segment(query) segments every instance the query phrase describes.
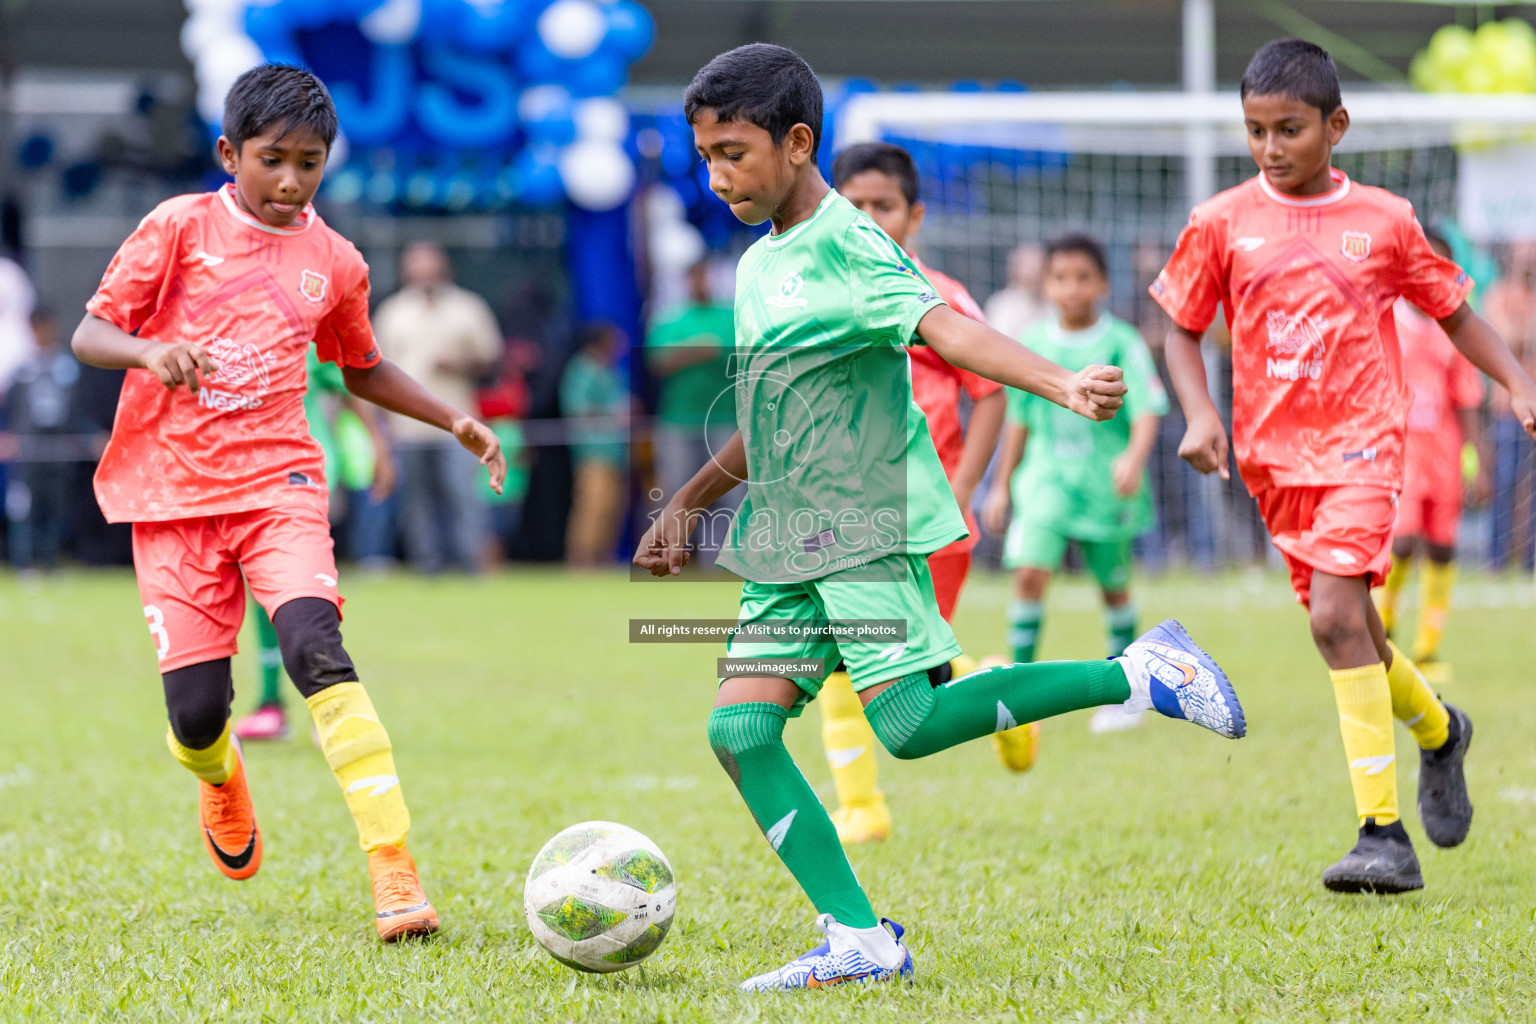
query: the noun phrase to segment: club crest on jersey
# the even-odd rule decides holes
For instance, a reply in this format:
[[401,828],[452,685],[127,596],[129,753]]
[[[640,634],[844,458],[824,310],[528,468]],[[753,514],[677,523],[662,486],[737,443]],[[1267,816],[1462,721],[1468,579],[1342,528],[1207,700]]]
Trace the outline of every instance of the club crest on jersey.
[[799,272],[793,272],[781,281],[777,294],[768,297],[766,301],[770,305],[780,308],[804,308],[807,304],[807,300],[799,296],[804,282]]
[[302,274],[299,286],[300,293],[309,301],[318,303],[324,301],[327,291],[328,280],[324,275],[305,269]]
[[1343,231],[1342,236],[1341,251],[1343,256],[1352,261],[1361,262],[1370,256],[1371,236],[1367,232]]

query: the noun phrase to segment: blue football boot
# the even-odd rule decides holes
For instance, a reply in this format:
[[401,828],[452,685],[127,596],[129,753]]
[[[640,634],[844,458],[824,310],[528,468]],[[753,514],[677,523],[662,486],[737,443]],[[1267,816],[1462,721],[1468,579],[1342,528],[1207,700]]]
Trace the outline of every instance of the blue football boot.
[[1242,738],[1246,731],[1244,713],[1226,674],[1211,657],[1195,645],[1180,623],[1169,619],[1150,629],[1128,646],[1121,658],[1133,693],[1126,707],[1150,707],[1167,717],[1193,722],[1228,738]]
[[[871,941],[868,933],[841,925],[828,913],[817,918],[817,926],[827,934],[827,940],[784,966],[743,982],[740,987],[744,991],[763,992],[825,988],[849,982],[886,981],[897,978],[910,982],[914,968],[912,956],[901,940],[904,933],[903,926],[882,918],[886,936],[894,939],[894,943]],[[898,959],[898,966],[884,966],[880,961]],[[886,946],[882,950],[871,946]]]

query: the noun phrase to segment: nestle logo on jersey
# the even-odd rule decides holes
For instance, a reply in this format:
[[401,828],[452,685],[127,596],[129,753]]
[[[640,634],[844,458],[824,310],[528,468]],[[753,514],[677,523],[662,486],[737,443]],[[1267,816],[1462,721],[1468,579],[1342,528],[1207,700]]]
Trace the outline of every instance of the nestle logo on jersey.
[[263,403],[259,397],[238,394],[219,390],[206,385],[198,390],[198,404],[217,411],[231,411],[257,408]]
[[1266,362],[1266,374],[1269,378],[1292,381],[1320,379],[1326,347],[1322,334],[1328,323],[1326,318],[1303,313],[1291,314],[1270,309],[1266,315],[1268,331],[1268,356]]

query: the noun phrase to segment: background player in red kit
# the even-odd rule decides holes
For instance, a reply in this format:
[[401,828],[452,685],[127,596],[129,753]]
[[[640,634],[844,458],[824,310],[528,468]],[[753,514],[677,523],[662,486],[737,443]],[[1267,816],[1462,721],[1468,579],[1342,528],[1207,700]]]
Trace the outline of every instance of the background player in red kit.
[[[1007,404],[1001,385],[951,365],[926,345],[908,347],[914,399],[922,410],[941,463],[967,525],[970,535],[929,555],[928,562],[940,615],[950,621],[968,572],[978,532],[970,500],[991,459]],[[879,789],[875,738],[846,671],[831,674],[819,694],[824,746],[841,804],[831,816],[844,843],[882,839],[890,832],[891,818],[883,793]],[[905,149],[891,144],[873,143],[853,146],[839,153],[833,165],[833,186],[905,249],[920,228],[924,213],[915,163]],[[945,303],[963,315],[985,323],[980,307],[961,284],[913,259]],[[962,390],[973,402],[968,430],[963,430],[959,410]],[[963,656],[947,668],[957,676],[973,670],[976,666]],[[1025,745],[1038,733],[1038,725],[1021,727]]]
[[[1379,611],[1387,634],[1394,633],[1397,598],[1407,578],[1415,550],[1422,544],[1426,559],[1420,570],[1421,586],[1420,616],[1410,656],[1432,682],[1448,682],[1448,667],[1438,661],[1439,647],[1450,605],[1450,595],[1455,576],[1455,545],[1464,502],[1463,447],[1468,443],[1481,450],[1478,411],[1483,399],[1483,383],[1477,371],[1456,349],[1440,326],[1404,299],[1399,299],[1393,311],[1410,397],[1406,423],[1403,491],[1399,497],[1392,549],[1392,566],[1379,593]],[[1488,460],[1479,457],[1475,484],[1479,500],[1487,500],[1492,490],[1487,471]],[[1425,232],[1434,251],[1449,260],[1451,246],[1437,234]]]
[[340,364],[349,392],[450,431],[486,465],[498,490],[506,469],[495,435],[482,424],[436,400],[378,353],[368,320],[368,267],[354,247],[322,222],[311,206],[338,123],[325,85],[303,68],[266,64],[240,75],[227,97],[218,156],[234,181],[216,192],[172,198],[150,213],[114,256],[74,338],[74,352],[87,364],[127,370],[111,439],[96,474],[96,496],[109,522],[133,522],[135,570],[165,689],[171,752],[200,779],[200,819],[205,847],[221,872],[239,880],[256,874],[263,847],[238,749],[230,737],[231,659],[244,610],[244,580],[275,626],[287,672],[311,708],[323,751],[342,789],[370,861],[378,934],[385,940],[434,932],[439,922],[405,846],[409,822],[388,738],[341,642],[338,582],[329,529],[322,451],[308,431],[303,408],[307,347],[313,342],[322,360]]
[[1405,721],[1420,746],[1419,813],[1427,835],[1440,847],[1461,843],[1473,816],[1461,765],[1473,730],[1465,713],[1439,701],[1408,658],[1389,644],[1368,592],[1387,572],[1408,405],[1391,308],[1399,294],[1440,323],[1460,351],[1508,389],[1526,431],[1536,431],[1536,389],[1499,336],[1464,301],[1473,284],[1459,267],[1433,252],[1407,202],[1381,189],[1359,186],[1331,166],[1331,153],[1349,127],[1332,58],[1314,44],[1288,38],[1265,45],[1249,63],[1241,90],[1249,148],[1262,173],[1196,207],[1152,293],[1174,321],[1166,349],[1169,371],[1189,423],[1179,453],[1201,472],[1227,474],[1227,432],[1211,399],[1199,350],[1200,337],[1221,307],[1233,338],[1233,439],[1238,466],[1289,566],[1297,598],[1309,608],[1312,636],[1330,669],[1361,829],[1357,846],[1324,872],[1323,884],[1336,891],[1393,893],[1423,887],[1417,857],[1398,816],[1392,717]]

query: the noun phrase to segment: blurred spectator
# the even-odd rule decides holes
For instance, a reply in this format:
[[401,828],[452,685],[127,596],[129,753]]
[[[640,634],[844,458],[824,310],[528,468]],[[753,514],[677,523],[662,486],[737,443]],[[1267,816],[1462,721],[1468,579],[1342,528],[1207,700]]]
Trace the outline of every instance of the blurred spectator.
[[[434,242],[417,242],[407,246],[401,257],[402,290],[381,303],[373,319],[380,350],[439,399],[465,412],[474,411],[475,382],[495,364],[501,353],[501,336],[489,305],[479,296],[453,284],[448,255]],[[398,447],[403,527],[406,555],[417,570],[431,573],[452,565],[468,571],[477,570],[487,529],[487,511],[479,496],[479,461],[450,437],[432,427],[405,417],[390,417]]]
[[[1536,453],[1519,422],[1511,414],[1508,393],[1494,384],[1490,441],[1494,453],[1491,564],[1502,568],[1514,561],[1530,569],[1536,533]],[[1505,276],[1486,290],[1483,311],[1488,321],[1502,335],[1527,371],[1536,370],[1536,242],[1516,242],[1509,246]]]
[[[646,364],[660,382],[654,437],[657,481],[663,493],[658,505],[670,499],[731,437],[735,429],[735,397],[730,372],[734,341],[734,309],[714,301],[710,288],[708,261],[700,261],[688,269],[688,303],[663,313],[652,325],[646,341]],[[701,545],[715,551],[725,536],[719,528],[702,530]],[[734,509],[741,499],[737,491],[715,504],[717,510]],[[701,523],[714,524],[715,516],[701,517]]]
[[490,510],[491,531],[487,544],[486,564],[495,565],[508,560],[521,524],[523,503],[529,488],[530,458],[521,421],[526,417],[529,401],[528,373],[539,364],[542,356],[536,343],[526,339],[512,339],[507,343],[496,380],[477,394],[480,417],[497,435],[508,466],[501,494],[495,494],[485,476],[480,477],[480,494]]
[[24,270],[13,260],[0,255],[0,397],[3,397],[21,363],[33,357],[34,346],[29,319],[36,303],[36,293]]
[[566,540],[566,561],[571,567],[584,568],[602,564],[612,557],[626,502],[627,432],[624,422],[632,403],[623,379],[614,365],[624,339],[618,327],[603,322],[584,329],[579,340],[580,348],[567,365],[560,381],[561,415],[581,422],[572,423],[568,433],[573,469],[573,493]]
[[1035,242],[1017,246],[1010,254],[1008,260],[1008,284],[985,302],[984,313],[987,323],[1010,337],[1018,338],[1027,327],[1048,314],[1048,309],[1041,290],[1044,265],[1044,248]]
[[87,454],[80,444],[79,435],[94,433],[92,425],[79,414],[72,395],[81,373],[80,365],[60,342],[56,322],[48,311],[38,308],[30,318],[31,349],[15,371],[6,402],[6,448],[15,454],[5,493],[11,562],[18,570],[51,569],[57,566],[67,513],[68,488],[81,457]]

